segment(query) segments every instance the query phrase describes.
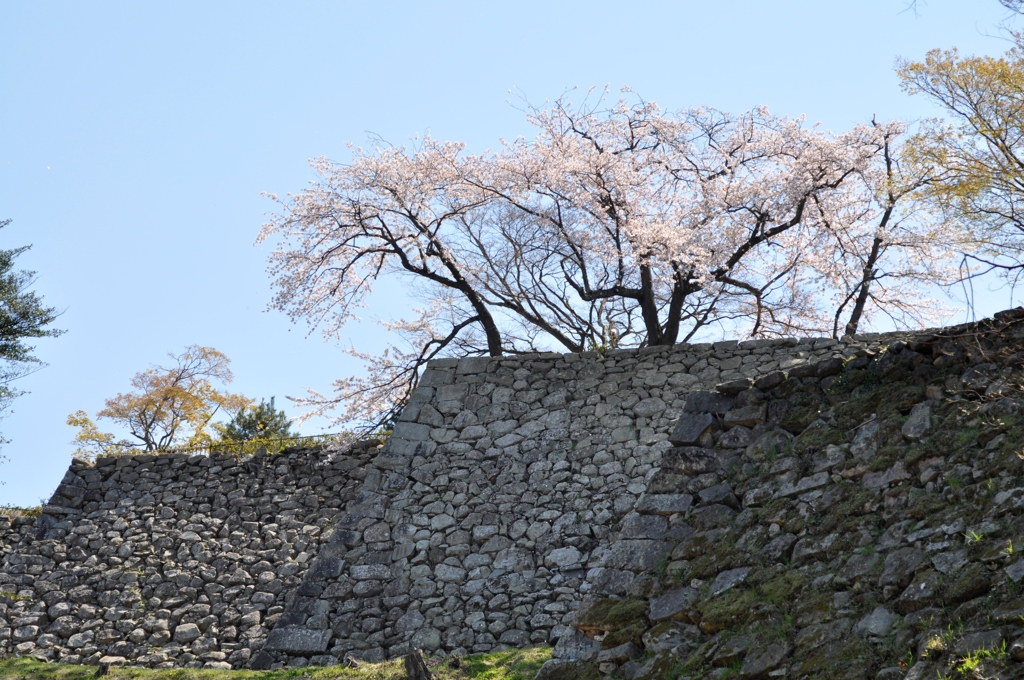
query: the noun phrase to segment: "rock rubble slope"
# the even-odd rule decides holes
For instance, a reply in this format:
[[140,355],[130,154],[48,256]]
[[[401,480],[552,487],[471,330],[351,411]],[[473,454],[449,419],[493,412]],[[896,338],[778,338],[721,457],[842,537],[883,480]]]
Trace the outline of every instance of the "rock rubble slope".
[[562,637],[538,678],[614,677],[650,680],[666,678],[848,678],[1024,678],[1024,312],[1012,310],[991,321],[903,338],[843,361],[829,360],[689,394],[658,467],[647,479],[647,488],[587,576],[593,587],[575,619],[575,634]]

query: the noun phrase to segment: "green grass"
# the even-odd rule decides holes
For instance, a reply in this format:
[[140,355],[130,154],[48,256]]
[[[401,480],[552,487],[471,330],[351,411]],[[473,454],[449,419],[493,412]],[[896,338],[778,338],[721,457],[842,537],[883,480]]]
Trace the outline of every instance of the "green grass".
[[[107,680],[369,680],[405,680],[406,674],[403,661],[399,659],[377,664],[361,664],[357,669],[338,666],[322,668],[298,668],[267,671],[192,669],[149,669],[129,666],[111,667],[108,674],[103,677]],[[428,658],[427,663],[433,676],[438,680],[532,680],[542,664],[550,658],[551,649],[547,647],[528,648],[473,655],[462,658],[458,668],[452,668],[449,660],[436,662]],[[27,657],[0,660],[0,680],[93,680],[97,667],[43,662]]]

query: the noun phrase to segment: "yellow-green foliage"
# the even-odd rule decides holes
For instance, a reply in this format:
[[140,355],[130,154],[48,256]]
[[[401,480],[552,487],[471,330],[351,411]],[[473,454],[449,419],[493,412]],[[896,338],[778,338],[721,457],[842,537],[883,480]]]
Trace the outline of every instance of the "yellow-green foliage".
[[[112,680],[364,680],[405,680],[406,672],[401,659],[377,664],[363,664],[356,668],[343,667],[284,669],[269,671],[186,669],[165,669],[159,670],[134,667],[111,667],[105,678]],[[532,680],[542,664],[550,658],[551,649],[546,646],[466,656],[456,669],[448,661],[436,662],[426,659],[430,670],[437,680]],[[24,657],[0,660],[0,680],[90,680],[95,676],[96,668],[90,666],[44,663],[31,658]]]
[[41,513],[41,507],[37,506],[25,508],[10,506],[2,506],[0,509],[0,515],[11,519],[22,516],[27,517],[38,517]]

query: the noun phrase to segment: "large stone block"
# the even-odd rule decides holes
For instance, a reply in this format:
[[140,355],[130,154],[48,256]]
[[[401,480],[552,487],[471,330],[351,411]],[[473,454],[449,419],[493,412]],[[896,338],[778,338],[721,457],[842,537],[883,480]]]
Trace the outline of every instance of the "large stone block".
[[305,655],[323,653],[327,650],[332,634],[331,629],[321,630],[312,630],[304,628],[291,627],[287,628],[277,627],[268,636],[263,649],[270,651],[281,651],[299,655]]
[[710,443],[709,436],[715,424],[714,417],[708,413],[683,413],[677,422],[669,438],[670,442],[676,447],[689,446],[697,446]]

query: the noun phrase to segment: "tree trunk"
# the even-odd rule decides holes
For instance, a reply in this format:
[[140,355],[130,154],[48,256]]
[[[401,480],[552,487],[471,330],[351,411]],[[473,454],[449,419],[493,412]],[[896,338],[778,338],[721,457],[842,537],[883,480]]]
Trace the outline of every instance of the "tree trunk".
[[419,650],[414,648],[405,657],[405,666],[408,680],[434,680],[427,667]]

